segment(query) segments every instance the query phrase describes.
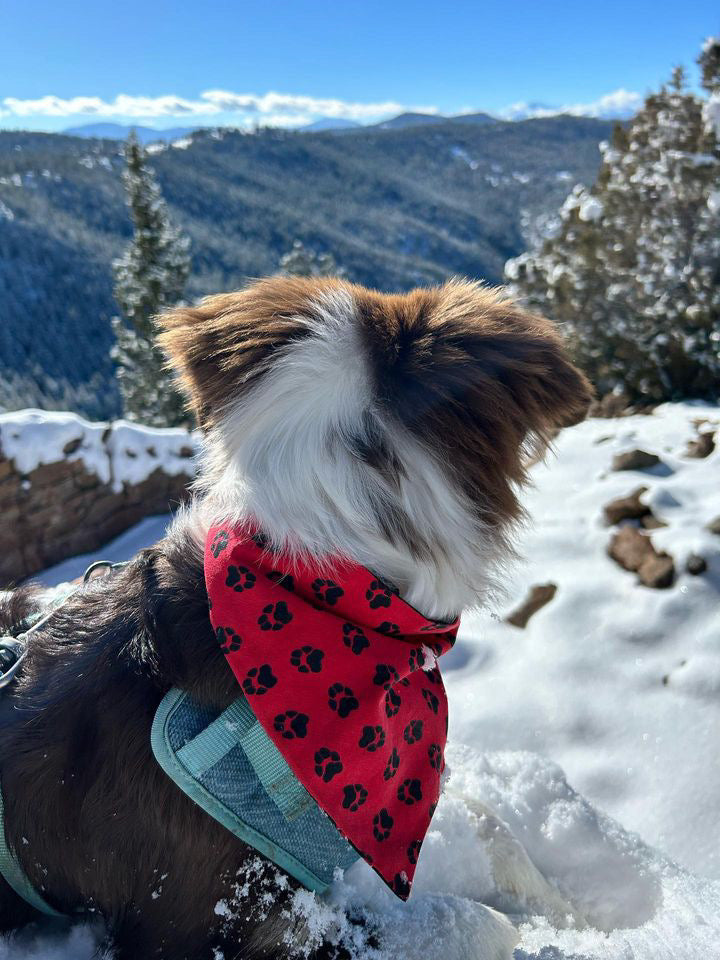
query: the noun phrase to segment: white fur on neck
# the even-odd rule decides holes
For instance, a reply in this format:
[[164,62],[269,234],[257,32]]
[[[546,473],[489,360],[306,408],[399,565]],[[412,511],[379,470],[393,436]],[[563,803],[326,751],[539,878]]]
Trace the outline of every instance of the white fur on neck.
[[[401,595],[426,616],[448,620],[484,599],[492,583],[489,573],[499,558],[501,543],[479,523],[464,496],[435,456],[373,405],[371,379],[350,293],[342,289],[320,297],[315,305],[316,320],[306,320],[312,334],[287,345],[257,385],[238,401],[229,405],[220,425],[208,436],[204,468],[196,486],[202,497],[192,521],[205,529],[216,521],[236,523],[253,517],[272,542],[293,554],[324,558],[341,555],[365,566],[399,588]],[[351,451],[344,438],[362,436],[368,412],[377,418],[406,473],[397,489]],[[373,510],[373,497],[401,507],[431,547],[428,559],[418,560],[402,542],[389,543]]]

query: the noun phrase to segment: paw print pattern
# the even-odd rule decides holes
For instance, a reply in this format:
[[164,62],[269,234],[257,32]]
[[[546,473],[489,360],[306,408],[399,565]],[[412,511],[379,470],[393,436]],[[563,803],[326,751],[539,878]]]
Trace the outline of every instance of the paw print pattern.
[[325,747],[323,747],[316,751],[314,758],[315,762],[315,771],[316,775],[322,778],[323,782],[328,783],[338,774],[343,771],[343,765],[337,752]]
[[377,664],[373,681],[374,685],[382,686],[385,690],[389,690],[393,683],[397,683],[399,679],[399,675],[397,670],[393,666],[385,664]]
[[394,820],[384,807],[373,817],[373,833],[376,840],[381,842],[389,838],[394,822]]
[[328,691],[328,703],[330,708],[338,713],[339,717],[344,719],[354,710],[359,707],[358,701],[355,697],[352,690],[340,683],[336,683],[331,686]]
[[432,768],[437,771],[441,771],[443,763],[442,749],[438,743],[432,743],[428,748],[428,757]]
[[428,689],[423,689],[422,694],[428,707],[434,714],[438,714],[439,705],[439,701],[437,696],[433,692]]
[[263,609],[263,611],[257,622],[260,627],[263,631],[278,631],[292,621],[293,616],[284,601],[279,601],[276,603],[267,605]]
[[386,716],[390,718],[397,714],[401,705],[401,699],[399,695],[395,690],[391,688],[386,692],[384,705],[385,707]]
[[345,623],[342,628],[344,645],[350,649],[352,653],[357,655],[361,654],[364,649],[368,648],[370,644],[368,639],[361,629],[349,623]]
[[397,749],[393,748],[392,752],[387,762],[383,775],[384,779],[387,781],[391,779],[396,775],[400,762],[400,758]]
[[265,550],[271,553],[274,552],[270,541],[266,534],[260,531],[258,531],[252,535],[251,539],[258,548],[262,550]]
[[268,579],[289,592],[294,592],[294,581],[292,575],[284,573],[278,570],[273,570],[266,575]]
[[400,627],[396,624],[388,621],[384,621],[373,629],[380,633],[389,636],[400,636]]
[[343,789],[343,797],[342,806],[351,812],[355,812],[366,802],[368,795],[368,791],[359,783],[346,785]]
[[306,738],[309,719],[307,715],[294,710],[289,710],[284,713],[277,715],[274,719],[274,729],[281,734],[284,739]]
[[411,805],[422,800],[422,792],[421,781],[418,779],[405,779],[398,789],[397,794],[399,800],[407,805]]
[[231,565],[227,568],[226,585],[231,588],[236,592],[241,592],[252,589],[256,583],[256,575],[246,567]]
[[291,665],[297,668],[300,673],[317,673],[321,672],[324,652],[309,645],[306,645],[298,649],[292,651],[290,659]]
[[333,581],[328,579],[316,579],[312,584],[312,589],[316,599],[320,602],[333,607],[344,594],[344,590]]
[[386,608],[391,605],[393,594],[389,587],[379,580],[375,579],[370,584],[366,594],[366,598],[371,609]]
[[373,726],[369,725],[365,725],[358,745],[370,752],[374,752],[383,746],[385,742],[385,732],[381,725],[377,725]]
[[277,684],[277,679],[272,672],[270,665],[264,663],[262,666],[251,668],[243,681],[242,686],[244,691],[247,696],[256,695],[262,695]]
[[414,865],[417,864],[422,844],[422,840],[414,840],[408,848],[407,855],[409,862]]
[[220,647],[221,652],[226,655],[233,653],[240,649],[242,642],[242,638],[235,631],[233,627],[218,627],[216,630],[216,637]]
[[405,741],[409,744],[414,744],[422,739],[423,731],[423,720],[412,720],[405,728],[403,734]]
[[413,672],[423,667],[425,663],[425,656],[421,647],[415,647],[411,649],[408,661],[411,672]]
[[437,666],[431,670],[426,672],[425,675],[426,679],[431,683],[437,685],[441,685],[441,676]]
[[227,530],[221,530],[216,533],[211,545],[211,552],[214,558],[216,558],[227,548],[229,541],[229,535]]
[[410,886],[408,878],[404,871],[396,874],[393,880],[391,887],[394,893],[402,899],[407,899],[410,892]]

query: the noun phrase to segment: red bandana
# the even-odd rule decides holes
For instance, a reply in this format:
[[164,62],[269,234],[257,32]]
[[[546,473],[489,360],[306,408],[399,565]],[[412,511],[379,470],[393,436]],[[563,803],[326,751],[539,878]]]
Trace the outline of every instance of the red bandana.
[[289,574],[281,556],[271,552],[263,535],[250,530],[215,527],[208,532],[205,555],[205,573],[212,623],[228,662],[258,720],[303,785],[346,838],[400,898],[407,899],[421,846],[439,797],[447,728],[447,698],[435,659],[453,646],[459,621],[447,624],[427,620],[364,567],[338,560],[332,565],[332,576],[295,561]]

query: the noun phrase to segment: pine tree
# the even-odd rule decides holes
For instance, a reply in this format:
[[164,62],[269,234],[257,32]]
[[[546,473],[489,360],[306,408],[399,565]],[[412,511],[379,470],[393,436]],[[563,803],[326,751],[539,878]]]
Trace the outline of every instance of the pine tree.
[[293,242],[291,250],[282,256],[279,264],[281,273],[288,276],[311,277],[343,276],[345,271],[337,266],[334,258],[331,253],[318,254],[313,250],[305,247],[301,241],[297,239]]
[[115,280],[114,295],[123,316],[112,318],[116,344],[113,349],[125,415],[128,419],[156,426],[176,425],[187,420],[182,398],[164,364],[164,357],[155,343],[154,317],[164,309],[177,304],[182,297],[190,270],[189,241],[171,223],[154,172],[147,164],[147,155],[133,133],[125,146],[126,169],[123,176],[134,228],[133,239],[125,253],[113,266]]
[[[709,118],[709,103],[685,90],[684,70],[677,68],[669,86],[650,96],[627,128],[617,126],[611,143],[601,144],[602,165],[593,189],[577,186],[565,202],[553,231],[537,250],[508,262],[505,270],[512,290],[565,326],[577,358],[593,378],[601,394],[619,389],[635,400],[656,401],[687,396],[717,396],[720,389],[720,201],[720,144]],[[701,57],[706,89],[713,95],[718,89],[717,41],[707,44]]]

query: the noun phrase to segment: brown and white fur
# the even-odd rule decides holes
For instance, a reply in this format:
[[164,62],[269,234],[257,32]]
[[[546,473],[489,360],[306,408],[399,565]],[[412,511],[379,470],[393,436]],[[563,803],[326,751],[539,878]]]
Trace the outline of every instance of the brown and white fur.
[[[588,383],[566,358],[560,338],[547,321],[523,311],[496,291],[459,281],[402,295],[384,295],[334,279],[273,278],[165,315],[160,340],[190,399],[205,437],[194,501],[179,514],[166,538],[117,575],[83,589],[34,637],[21,677],[0,699],[0,776],[7,809],[8,837],[32,882],[62,912],[91,908],[105,917],[120,958],[292,957],[305,936],[289,910],[294,885],[202,812],[169,781],[152,758],[148,733],[155,709],[168,688],[181,685],[206,702],[225,706],[238,692],[210,630],[202,570],[203,541],[210,523],[253,517],[273,543],[298,556],[345,555],[393,583],[405,598],[429,617],[448,618],[487,599],[509,554],[511,530],[522,514],[518,498],[528,461],[559,427],[582,420],[591,398]],[[21,589],[0,606],[0,633],[9,630],[39,602],[33,589]],[[15,929],[34,915],[0,879],[0,930]],[[214,908],[243,889],[243,906],[231,921]],[[343,956],[342,947],[324,944],[315,957]]]

